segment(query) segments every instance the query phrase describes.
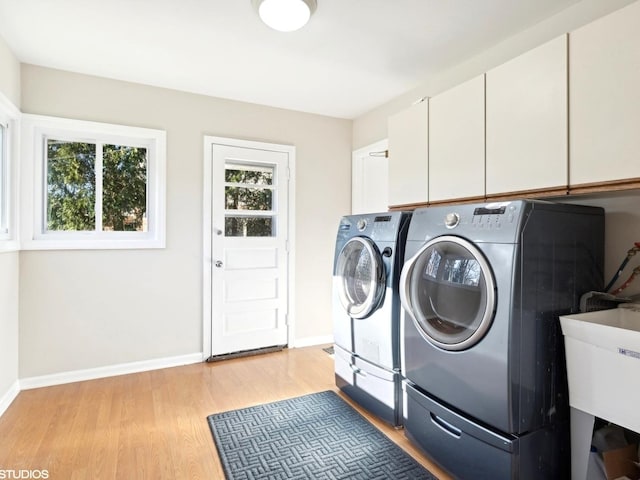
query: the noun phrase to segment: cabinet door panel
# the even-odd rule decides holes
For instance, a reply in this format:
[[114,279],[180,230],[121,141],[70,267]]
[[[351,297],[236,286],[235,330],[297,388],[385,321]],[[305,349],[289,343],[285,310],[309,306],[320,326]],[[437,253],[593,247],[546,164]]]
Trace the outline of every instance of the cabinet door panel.
[[388,124],[389,159],[388,169],[389,181],[389,205],[399,205],[428,202],[428,104],[427,100],[413,105],[409,108],[389,117]]
[[567,162],[568,141],[567,70],[567,36],[563,35],[502,65],[487,72],[486,81],[486,186],[487,194],[505,193],[567,186],[568,167]]
[[575,31],[570,34],[570,181],[571,185],[636,178],[640,177],[640,28],[640,2],[636,2],[620,10],[599,19]]
[[485,196],[485,134],[484,129],[485,103],[485,82],[484,75],[482,75],[431,98],[429,104],[429,201],[436,201]]

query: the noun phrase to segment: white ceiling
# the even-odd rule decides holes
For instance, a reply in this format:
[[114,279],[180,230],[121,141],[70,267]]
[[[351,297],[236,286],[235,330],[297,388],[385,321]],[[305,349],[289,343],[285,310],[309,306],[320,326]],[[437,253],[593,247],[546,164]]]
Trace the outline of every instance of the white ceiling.
[[318,8],[308,25],[295,33],[273,32],[259,20],[249,0],[0,0],[0,34],[21,62],[226,98],[343,118],[353,118],[419,85],[430,75],[459,63],[581,0],[318,0]]

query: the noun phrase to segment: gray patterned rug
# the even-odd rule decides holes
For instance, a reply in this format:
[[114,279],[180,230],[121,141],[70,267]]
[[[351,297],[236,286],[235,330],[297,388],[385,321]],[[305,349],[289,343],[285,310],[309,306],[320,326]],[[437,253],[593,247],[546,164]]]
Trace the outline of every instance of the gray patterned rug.
[[350,479],[373,480],[391,479],[396,480],[435,480],[436,478],[378,430],[333,391],[325,391],[281,401],[212,415],[207,418],[227,479],[232,480]]

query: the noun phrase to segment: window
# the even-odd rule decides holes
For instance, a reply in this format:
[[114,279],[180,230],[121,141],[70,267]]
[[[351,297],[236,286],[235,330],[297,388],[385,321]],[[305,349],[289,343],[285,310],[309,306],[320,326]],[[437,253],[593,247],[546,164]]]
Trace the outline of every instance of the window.
[[25,133],[32,149],[34,176],[34,203],[32,215],[32,231],[26,236],[25,248],[164,248],[165,142],[165,131],[27,115],[23,121]]
[[246,165],[238,163],[238,164],[225,164],[225,235],[237,237],[276,237],[274,211],[274,177],[275,167],[269,166]]
[[7,98],[0,94],[0,251],[18,250],[17,236],[15,231],[16,187],[16,181],[14,173],[16,169],[15,160],[15,147],[18,142],[18,124],[20,112]]
[[44,226],[46,231],[147,231],[146,213],[147,209],[147,148],[128,145],[114,145],[98,143],[75,142],[46,138],[46,175],[47,179],[46,194],[46,217]]
[[0,235],[5,235],[8,233],[7,218],[8,201],[7,194],[8,151],[7,144],[7,133],[8,125],[5,123],[0,123]]

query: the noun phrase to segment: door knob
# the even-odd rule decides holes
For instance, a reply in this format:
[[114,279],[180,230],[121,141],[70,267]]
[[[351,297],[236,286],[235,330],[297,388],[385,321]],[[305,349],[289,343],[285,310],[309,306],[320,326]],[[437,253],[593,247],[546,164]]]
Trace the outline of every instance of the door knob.
[[219,260],[217,260],[216,262],[215,260],[215,265],[217,268],[221,268],[223,266],[223,262]]

